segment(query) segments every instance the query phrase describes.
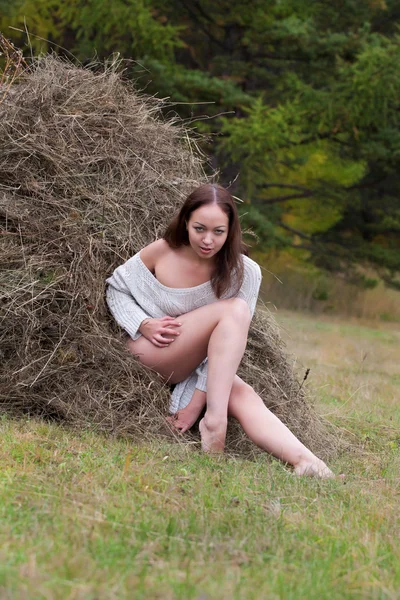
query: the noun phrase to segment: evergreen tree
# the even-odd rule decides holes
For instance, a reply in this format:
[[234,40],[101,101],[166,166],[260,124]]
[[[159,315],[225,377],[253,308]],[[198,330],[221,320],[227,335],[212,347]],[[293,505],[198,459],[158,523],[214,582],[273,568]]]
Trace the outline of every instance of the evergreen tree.
[[[218,1],[204,0],[108,0],[0,0],[0,29],[21,45],[28,29],[34,52],[59,46],[82,61],[90,61],[95,54],[103,61],[114,51],[131,60],[128,71],[147,92],[171,99],[180,115],[189,119],[196,128],[213,134],[207,150],[212,154],[212,165],[220,170],[222,183],[232,182],[233,192],[244,200],[244,221],[256,231],[264,248],[294,248],[301,256],[326,269],[336,270],[367,284],[357,270],[357,265],[373,265],[389,285],[400,286],[400,185],[398,181],[399,153],[400,44],[397,29],[400,18],[400,4],[394,0],[342,0],[340,4],[323,1],[287,0]],[[8,30],[9,24],[22,31]]]

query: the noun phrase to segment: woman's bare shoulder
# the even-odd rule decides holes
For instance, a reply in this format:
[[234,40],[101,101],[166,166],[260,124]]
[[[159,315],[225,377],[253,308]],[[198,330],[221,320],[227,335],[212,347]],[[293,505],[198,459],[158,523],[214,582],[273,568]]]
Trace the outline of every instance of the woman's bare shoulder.
[[140,252],[140,257],[142,261],[148,269],[152,272],[154,272],[158,259],[166,252],[171,250],[167,242],[163,238],[151,243],[143,248]]

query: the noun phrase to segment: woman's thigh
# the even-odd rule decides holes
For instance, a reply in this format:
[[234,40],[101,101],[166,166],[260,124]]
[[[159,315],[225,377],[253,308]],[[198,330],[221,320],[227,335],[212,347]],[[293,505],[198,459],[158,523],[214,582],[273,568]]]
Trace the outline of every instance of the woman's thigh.
[[229,313],[235,318],[235,322],[242,322],[244,327],[249,324],[249,310],[245,300],[235,298],[226,300],[221,300],[184,314],[179,317],[179,321],[183,325],[179,328],[180,334],[168,347],[162,348],[157,347],[143,336],[136,340],[130,339],[127,344],[129,351],[136,356],[141,363],[153,369],[171,383],[177,383],[187,378],[190,374],[206,357],[208,345],[211,334],[221,318]]

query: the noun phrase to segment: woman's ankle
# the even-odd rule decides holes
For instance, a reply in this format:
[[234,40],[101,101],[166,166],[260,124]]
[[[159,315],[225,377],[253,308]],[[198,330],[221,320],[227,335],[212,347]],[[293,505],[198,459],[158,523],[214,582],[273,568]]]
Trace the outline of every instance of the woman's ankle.
[[302,449],[300,448],[298,452],[293,455],[293,459],[290,462],[295,469],[303,466],[304,465],[308,465],[313,463],[322,462],[311,451],[306,448]]
[[217,432],[222,430],[226,430],[227,426],[227,415],[210,414],[207,410],[204,416],[204,422],[207,428],[211,432]]

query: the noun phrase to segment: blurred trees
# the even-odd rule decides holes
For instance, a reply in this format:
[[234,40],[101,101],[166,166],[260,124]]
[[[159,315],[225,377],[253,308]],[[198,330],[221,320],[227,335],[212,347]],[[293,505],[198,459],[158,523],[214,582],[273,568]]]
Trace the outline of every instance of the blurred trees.
[[[222,183],[232,183],[233,192],[246,202],[241,207],[245,222],[257,232],[262,248],[292,248],[297,254],[323,268],[342,273],[359,283],[371,284],[356,266],[372,264],[387,283],[400,288],[400,183],[397,175],[400,165],[400,39],[396,30],[400,19],[400,4],[394,0],[341,0],[340,4],[319,0],[254,0],[250,1],[170,0],[0,0],[0,29],[20,45],[26,42],[25,27],[31,33],[30,41],[34,51],[61,47],[83,61],[89,61],[96,53],[101,60],[114,51],[134,60],[128,72],[147,91],[180,103],[174,108],[200,130],[213,134],[208,150],[212,156],[212,166],[220,170]],[[23,32],[8,29],[9,24]]]

